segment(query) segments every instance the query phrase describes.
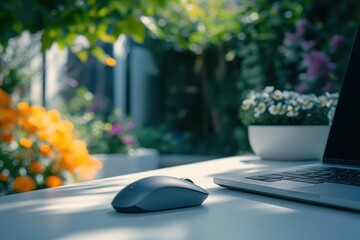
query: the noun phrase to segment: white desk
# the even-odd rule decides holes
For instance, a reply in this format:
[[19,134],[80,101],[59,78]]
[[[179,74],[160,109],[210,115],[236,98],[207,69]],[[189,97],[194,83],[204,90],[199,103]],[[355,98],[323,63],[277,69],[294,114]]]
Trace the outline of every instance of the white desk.
[[[286,162],[264,161],[258,160],[254,157],[234,157],[134,174],[88,182],[81,184],[2,197],[0,199],[0,239],[6,240],[23,239],[130,239],[274,239],[360,239],[360,214],[252,194],[222,188],[213,183],[213,176],[220,173],[238,171],[248,172],[299,164],[301,162]],[[151,175],[165,175],[190,178],[197,184],[208,190],[210,194],[202,206],[198,207],[143,214],[123,214],[115,212],[110,204],[117,192],[132,181]]]

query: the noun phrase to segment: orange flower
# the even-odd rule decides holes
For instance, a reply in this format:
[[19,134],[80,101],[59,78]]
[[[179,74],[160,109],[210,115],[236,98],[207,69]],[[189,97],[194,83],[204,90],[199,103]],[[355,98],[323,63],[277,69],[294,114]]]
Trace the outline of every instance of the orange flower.
[[33,147],[32,146],[32,141],[30,139],[26,138],[21,138],[19,142],[22,147],[27,148]]
[[27,113],[29,112],[30,108],[29,104],[24,102],[20,102],[17,104],[17,108],[21,111]]
[[0,181],[4,181],[7,182],[9,177],[8,175],[0,174]]
[[31,113],[34,115],[44,114],[46,111],[46,109],[44,107],[40,106],[32,106],[31,109]]
[[53,122],[59,122],[61,120],[59,111],[52,109],[54,110],[49,110],[47,113],[50,118]]
[[47,156],[51,153],[51,148],[50,146],[45,144],[41,144],[39,147],[39,149],[42,155]]
[[14,136],[10,133],[0,133],[0,140],[4,142],[9,143],[12,141],[13,137]]
[[47,177],[45,180],[45,182],[46,186],[51,187],[49,188],[60,186],[62,185],[62,181],[60,177],[54,175]]
[[44,168],[43,167],[38,161],[36,161],[32,162],[29,166],[29,171],[32,173],[42,173],[44,172]]
[[102,162],[96,158],[92,157],[89,157],[89,165],[90,165],[94,168],[98,170],[102,168],[103,166]]
[[4,107],[10,104],[11,100],[10,96],[4,91],[1,88],[0,91],[0,108],[3,107]]
[[35,182],[31,177],[27,176],[20,176],[16,177],[14,182],[13,185],[13,189],[19,192],[26,192],[34,190],[37,187]]
[[49,134],[45,132],[38,132],[37,134],[39,138],[40,139],[44,141],[48,140],[49,136]]
[[105,59],[105,63],[107,66],[114,67],[116,64],[116,60],[114,58],[110,57],[109,57]]
[[13,124],[17,122],[18,118],[18,112],[16,110],[7,108],[0,111],[0,122],[3,123]]
[[[31,152],[31,157],[37,157],[46,156],[50,162],[51,170],[57,172],[66,170],[71,178],[78,180],[87,180],[91,179],[95,176],[96,172],[101,166],[101,162],[91,157],[88,152],[85,142],[76,139],[73,135],[74,126],[71,122],[61,119],[60,113],[56,110],[47,111],[44,107],[32,106],[25,102],[20,102],[15,106],[12,105],[10,96],[0,89],[0,141],[10,143],[14,140],[14,136],[26,136],[18,140],[21,148],[30,149],[24,153],[22,150],[19,154],[15,154],[15,159],[19,160],[22,167],[27,167],[30,176],[17,177],[11,185],[15,191],[21,192],[34,190],[38,188],[37,184],[31,174],[45,174],[46,168],[38,161],[31,161],[29,166],[27,160]],[[54,187],[62,185],[64,180],[56,174],[45,178],[44,185],[47,187]],[[17,176],[5,176],[0,174],[0,181],[8,181]],[[40,151],[29,152],[35,145],[38,140],[42,144],[36,145]],[[115,59],[109,57],[108,66],[117,64]]]
[[37,119],[33,116],[31,116],[26,119],[26,124],[24,124],[24,129],[28,130],[29,132],[34,133],[39,129],[39,124],[38,119]]

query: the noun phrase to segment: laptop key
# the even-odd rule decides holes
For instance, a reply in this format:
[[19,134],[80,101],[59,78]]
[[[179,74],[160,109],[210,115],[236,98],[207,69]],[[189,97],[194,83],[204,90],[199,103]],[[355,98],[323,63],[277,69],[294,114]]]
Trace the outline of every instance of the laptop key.
[[247,179],[257,180],[267,182],[273,182],[282,180],[282,177],[280,176],[278,176],[274,174],[269,174],[271,175],[264,175],[254,176],[244,177]]
[[335,169],[332,167],[326,167],[319,166],[315,167],[311,167],[307,169],[320,171],[322,170],[326,170]]
[[245,177],[246,179],[259,180],[261,181],[262,180],[270,178],[269,177],[269,175],[262,175],[258,176],[253,176]]
[[346,181],[339,179],[324,179],[324,182],[332,183],[341,184],[352,185],[347,181]]
[[276,175],[280,175],[284,177],[287,176],[285,177],[299,178],[309,179],[313,178],[305,175],[294,174],[290,172],[281,172],[283,173],[279,173]]
[[281,179],[279,178],[268,178],[270,179],[265,179],[260,181],[268,182],[272,182],[281,181]]
[[273,174],[271,175],[275,178],[280,178],[282,180],[288,180],[293,178],[295,177],[289,176],[284,176],[280,174]]
[[289,181],[301,182],[306,183],[316,184],[323,183],[322,181],[314,180],[310,179],[298,178],[292,178],[294,179],[289,179]]

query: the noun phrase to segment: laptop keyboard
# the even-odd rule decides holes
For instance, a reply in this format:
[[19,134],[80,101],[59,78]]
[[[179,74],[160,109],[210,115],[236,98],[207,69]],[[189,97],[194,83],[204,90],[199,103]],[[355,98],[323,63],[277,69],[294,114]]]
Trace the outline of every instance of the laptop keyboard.
[[323,182],[342,184],[357,186],[360,186],[360,170],[348,169],[344,168],[328,167],[324,167],[312,167],[307,169],[303,169],[295,171],[280,172],[272,174],[261,175],[245,177],[248,179],[257,180],[265,182],[275,182],[279,181],[286,180],[297,182],[309,183],[314,184],[325,183]]

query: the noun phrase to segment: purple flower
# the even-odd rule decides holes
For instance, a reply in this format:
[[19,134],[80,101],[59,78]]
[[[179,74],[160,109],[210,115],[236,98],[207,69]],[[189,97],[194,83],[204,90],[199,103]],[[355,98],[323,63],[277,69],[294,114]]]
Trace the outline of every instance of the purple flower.
[[134,144],[134,141],[133,137],[129,136],[123,136],[121,139],[121,140],[125,145],[129,145]]
[[134,123],[130,121],[131,122],[128,122],[126,126],[127,130],[133,130],[135,128],[135,124]]
[[304,82],[301,83],[295,87],[295,91],[301,94],[307,91],[309,88],[308,84]]
[[316,78],[327,76],[332,72],[335,70],[336,66],[334,63],[332,63],[326,54],[322,52],[318,51],[314,51],[304,56],[304,62],[307,68],[307,73],[309,77],[313,80],[318,79]]
[[286,33],[285,36],[285,42],[290,43],[290,44],[295,43],[300,40],[300,37],[296,34],[290,33]]
[[112,125],[112,130],[111,128],[110,134],[113,136],[118,134],[121,133],[122,129],[120,124],[118,123],[116,123]]
[[96,108],[97,107],[95,103],[93,103],[89,106],[88,107],[86,110],[88,112],[94,112]]
[[68,82],[69,86],[73,88],[76,88],[78,85],[78,81],[75,79],[69,79]]
[[301,44],[302,49],[306,51],[312,49],[314,46],[315,48],[316,42],[311,40],[310,41],[306,41]]
[[330,45],[335,48],[339,48],[340,47],[344,44],[345,40],[345,38],[343,36],[339,35],[335,35],[331,38],[330,43]]
[[295,25],[296,27],[297,34],[300,38],[304,37],[308,24],[309,23],[305,20],[301,20],[297,21]]

